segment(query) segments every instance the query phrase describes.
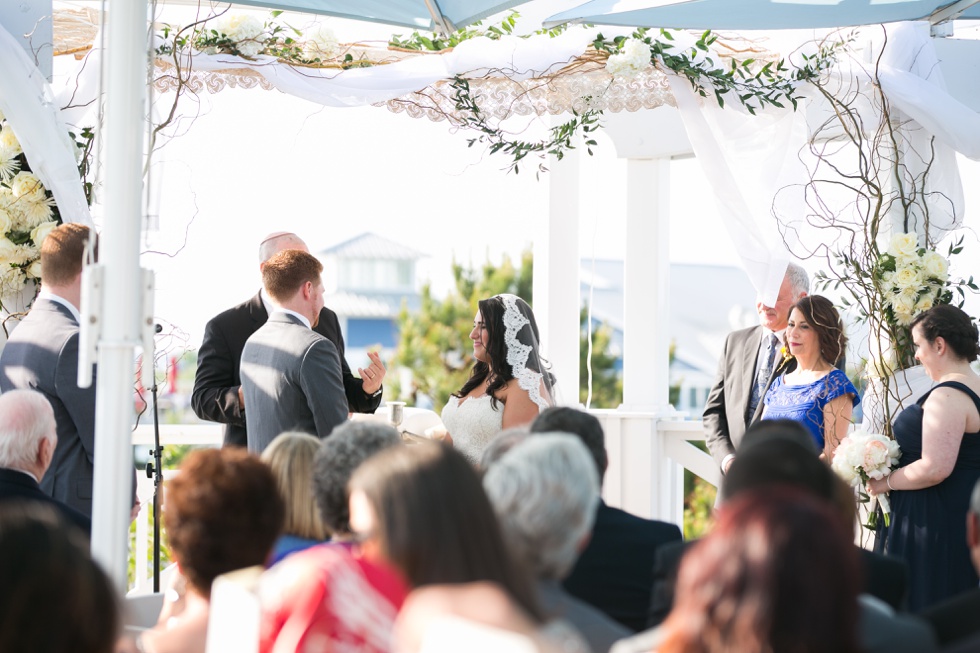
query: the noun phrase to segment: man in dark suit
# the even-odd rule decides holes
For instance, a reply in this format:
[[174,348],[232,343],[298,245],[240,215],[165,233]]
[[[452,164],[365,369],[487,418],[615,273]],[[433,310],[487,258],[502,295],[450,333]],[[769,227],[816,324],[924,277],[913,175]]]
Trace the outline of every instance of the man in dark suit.
[[302,431],[325,438],[349,416],[342,378],[342,367],[336,345],[313,330],[323,306],[322,264],[309,253],[287,248],[267,261],[262,270],[264,290],[276,306],[268,321],[247,340],[242,353],[241,374],[244,403],[250,415],[247,424],[247,443],[249,450],[260,453],[283,431]]
[[779,353],[791,306],[808,293],[809,281],[806,271],[798,265],[790,262],[773,308],[765,305],[760,299],[756,305],[761,325],[732,332],[726,340],[715,382],[707,398],[703,416],[706,442],[710,452],[724,472],[728,471],[747,427],[761,416],[765,392],[778,374],[788,369],[793,361],[785,361]]
[[[199,350],[198,365],[192,397],[192,408],[199,418],[224,424],[224,446],[246,446],[246,412],[241,388],[240,361],[246,340],[266,322],[273,307],[266,294],[260,290],[253,298],[216,316],[207,324],[202,344]],[[350,412],[373,413],[380,405],[383,379],[386,371],[378,355],[372,352],[368,354],[372,364],[365,370],[359,370],[361,378],[354,377],[344,356],[344,342],[337,315],[325,306],[321,311],[314,330],[334,344],[340,357],[344,389]],[[280,232],[271,235],[262,242],[259,250],[260,270],[273,255],[287,248],[308,252],[306,245],[296,234]]]
[[19,501],[41,503],[51,506],[70,522],[82,529],[86,534],[90,534],[91,522],[87,516],[63,503],[53,499],[41,490],[39,482],[45,475],[52,461],[58,440],[54,413],[49,402],[41,393],[30,390],[12,390],[0,395],[0,503]]
[[34,389],[45,395],[53,409],[57,426],[57,441],[50,472],[41,479],[40,487],[46,494],[90,516],[92,507],[95,406],[96,383],[82,389],[77,386],[80,290],[83,258],[90,231],[88,227],[78,224],[63,224],[52,231],[41,243],[42,289],[29,313],[12,333],[0,356],[0,392],[16,389]]
[[[644,519],[607,505],[600,499],[590,540],[563,583],[565,591],[597,608],[616,621],[635,632],[644,629],[652,589],[654,557],[660,545],[682,539],[681,530],[674,524]],[[531,425],[531,432],[565,432],[579,437],[589,450],[597,469],[601,486],[608,463],[601,424],[590,413],[567,407],[553,407],[542,412]]]

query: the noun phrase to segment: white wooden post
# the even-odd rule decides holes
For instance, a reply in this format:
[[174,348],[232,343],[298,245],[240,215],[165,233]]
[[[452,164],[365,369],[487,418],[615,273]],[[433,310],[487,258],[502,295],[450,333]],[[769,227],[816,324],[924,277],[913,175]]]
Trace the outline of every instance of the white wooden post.
[[542,225],[534,242],[534,262],[533,277],[534,311],[541,335],[542,354],[552,363],[552,371],[557,380],[558,398],[561,404],[578,405],[580,328],[579,319],[580,301],[579,218],[580,156],[577,148],[566,153],[560,162],[552,157],[549,163],[550,207],[548,218]]
[[109,8],[107,78],[105,145],[105,222],[99,251],[105,268],[103,330],[99,345],[96,402],[92,554],[102,565],[120,591],[125,591],[127,583],[128,530],[133,476],[131,429],[134,420],[133,391],[136,346],[140,344],[141,276],[139,265],[145,101],[147,78],[147,3],[139,0],[111,0]]

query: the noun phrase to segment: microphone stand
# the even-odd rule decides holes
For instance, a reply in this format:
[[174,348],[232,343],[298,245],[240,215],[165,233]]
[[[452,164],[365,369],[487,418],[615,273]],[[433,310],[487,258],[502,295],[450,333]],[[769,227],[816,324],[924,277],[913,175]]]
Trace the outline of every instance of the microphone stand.
[[[158,388],[154,369],[153,382],[151,393],[153,405],[154,447],[149,452],[154,461],[147,463],[146,470],[147,477],[153,479],[153,593],[160,593],[160,556],[161,552],[160,521],[161,489],[163,479],[162,462],[163,449],[160,443],[160,438],[158,404]],[[163,328],[158,323],[155,327],[156,333],[160,333]],[[149,364],[154,365],[154,360],[152,356]],[[145,352],[143,364],[147,364]]]

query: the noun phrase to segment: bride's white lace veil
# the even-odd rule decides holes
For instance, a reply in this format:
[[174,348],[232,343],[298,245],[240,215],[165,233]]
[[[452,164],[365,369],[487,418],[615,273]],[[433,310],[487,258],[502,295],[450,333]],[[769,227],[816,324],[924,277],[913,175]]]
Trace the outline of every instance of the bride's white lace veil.
[[550,371],[550,365],[540,354],[538,328],[531,308],[524,300],[514,294],[501,294],[494,297],[503,302],[504,310],[503,321],[507,363],[511,366],[512,374],[521,388],[525,390],[541,410],[556,404],[557,400],[554,378]]

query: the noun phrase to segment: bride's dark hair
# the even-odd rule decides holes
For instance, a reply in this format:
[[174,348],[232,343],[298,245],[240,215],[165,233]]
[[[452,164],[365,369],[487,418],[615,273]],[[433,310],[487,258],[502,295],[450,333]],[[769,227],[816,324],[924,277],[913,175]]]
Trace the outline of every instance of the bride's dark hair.
[[[511,366],[507,361],[507,345],[505,337],[506,328],[504,322],[506,307],[503,299],[500,295],[478,301],[478,306],[488,337],[486,349],[489,363],[476,360],[471,375],[461,389],[452,396],[463,398],[487,379],[487,394],[491,396],[491,405],[496,410],[498,402],[494,394],[515,377]],[[527,361],[527,367],[533,371],[546,375],[553,384],[553,378],[548,370],[550,366],[540,357],[537,347],[539,340],[539,331],[531,308],[524,300],[518,297],[515,303],[521,314],[530,322],[517,332],[518,340],[532,348]]]

